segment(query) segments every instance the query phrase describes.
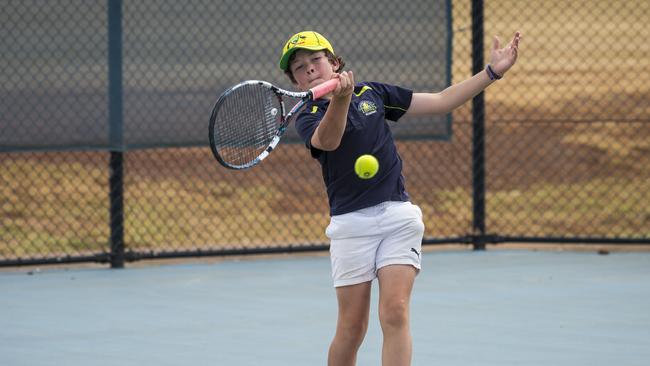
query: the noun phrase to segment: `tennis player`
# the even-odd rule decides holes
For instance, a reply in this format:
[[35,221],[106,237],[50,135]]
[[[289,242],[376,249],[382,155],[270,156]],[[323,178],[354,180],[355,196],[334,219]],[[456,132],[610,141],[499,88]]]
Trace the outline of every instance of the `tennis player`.
[[[521,35],[517,32],[510,43],[501,49],[496,36],[491,51],[490,62],[483,71],[438,93],[417,93],[401,87],[377,82],[355,83],[353,71],[343,71],[345,63],[335,52],[329,41],[317,32],[305,31],[293,35],[282,48],[280,67],[295,86],[304,91],[333,78],[340,80],[337,87],[329,96],[308,103],[296,120],[296,129],[312,155],[321,165],[328,196],[331,220],[326,230],[330,243],[332,275],[338,303],[338,317],[335,335],[329,349],[328,366],[354,365],[368,326],[372,281],[377,277],[379,288],[379,318],[383,335],[382,365],[410,365],[412,352],[409,311],[411,293],[415,278],[421,267],[421,245],[424,229],[421,209],[409,201],[402,172],[402,162],[386,120],[398,121],[402,116],[423,116],[449,113],[502,77],[515,64]],[[379,161],[379,171],[372,179],[361,179],[354,173],[354,164],[357,157],[364,154],[373,154]]]

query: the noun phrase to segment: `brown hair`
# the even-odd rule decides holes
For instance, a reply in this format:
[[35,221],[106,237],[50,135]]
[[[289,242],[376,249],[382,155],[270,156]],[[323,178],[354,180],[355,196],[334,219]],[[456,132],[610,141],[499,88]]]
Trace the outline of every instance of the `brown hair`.
[[[339,66],[336,72],[340,72],[344,70],[345,63],[342,57],[334,55],[333,53],[326,49],[325,48],[324,52],[326,56],[330,62],[338,62]],[[290,67],[291,63],[295,58],[296,53],[293,53],[290,57],[288,63],[289,67],[284,71],[286,76],[290,79],[293,84],[298,84],[292,73]],[[313,52],[319,52],[318,50]]]

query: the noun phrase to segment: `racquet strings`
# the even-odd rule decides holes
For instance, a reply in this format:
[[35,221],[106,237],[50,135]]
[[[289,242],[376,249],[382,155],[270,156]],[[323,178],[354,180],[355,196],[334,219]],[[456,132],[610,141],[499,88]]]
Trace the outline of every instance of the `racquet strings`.
[[216,113],[213,133],[215,146],[218,153],[225,162],[233,166],[240,166],[248,164],[257,158],[268,146],[277,133],[281,118],[280,98],[271,90],[259,84],[248,84],[235,89],[223,99]]

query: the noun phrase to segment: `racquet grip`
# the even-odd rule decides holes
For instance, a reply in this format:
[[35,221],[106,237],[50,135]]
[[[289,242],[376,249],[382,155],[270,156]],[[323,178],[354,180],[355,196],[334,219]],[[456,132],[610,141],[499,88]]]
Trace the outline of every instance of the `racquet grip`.
[[315,100],[320,98],[336,89],[337,85],[339,84],[339,80],[337,79],[331,79],[311,89],[310,90],[312,95],[312,99]]

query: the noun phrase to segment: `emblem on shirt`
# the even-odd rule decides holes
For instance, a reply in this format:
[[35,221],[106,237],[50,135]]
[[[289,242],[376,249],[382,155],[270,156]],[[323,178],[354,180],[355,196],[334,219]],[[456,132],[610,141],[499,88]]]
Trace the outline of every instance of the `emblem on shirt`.
[[360,101],[358,109],[361,112],[366,116],[369,116],[377,111],[377,107],[376,106],[372,101],[368,101],[365,100],[361,102]]

